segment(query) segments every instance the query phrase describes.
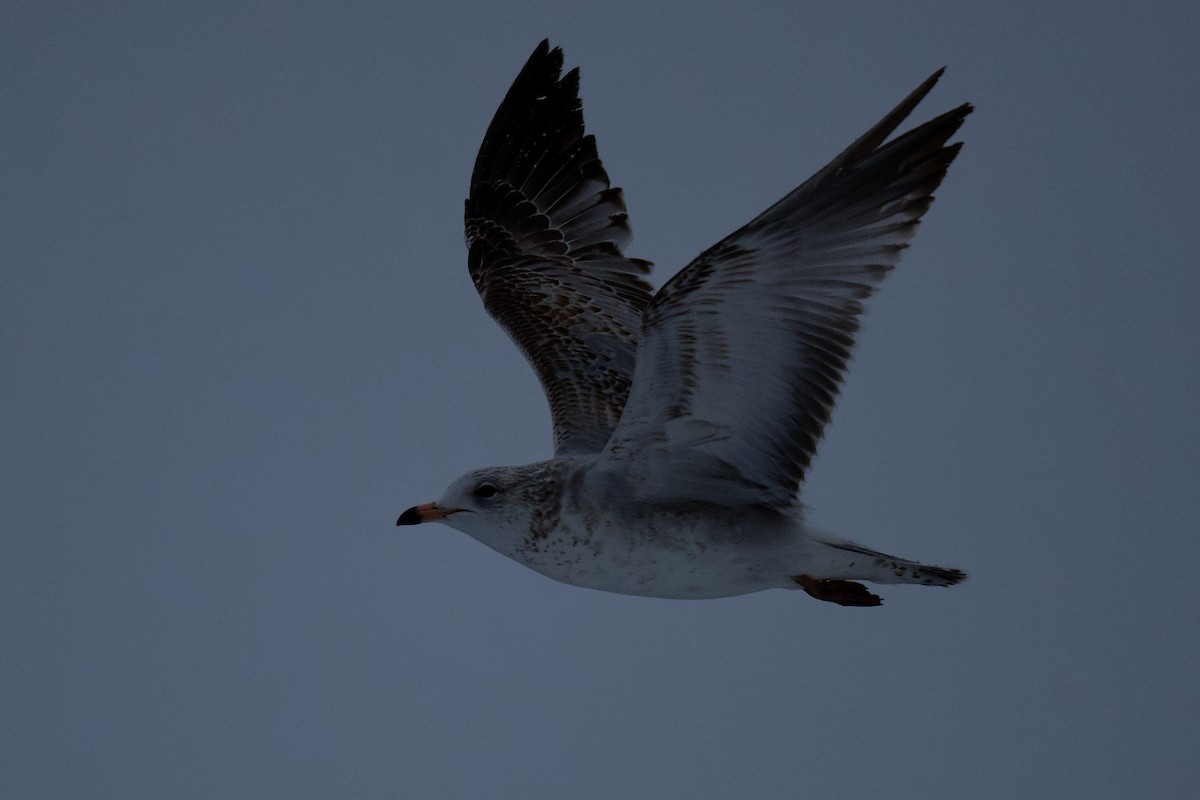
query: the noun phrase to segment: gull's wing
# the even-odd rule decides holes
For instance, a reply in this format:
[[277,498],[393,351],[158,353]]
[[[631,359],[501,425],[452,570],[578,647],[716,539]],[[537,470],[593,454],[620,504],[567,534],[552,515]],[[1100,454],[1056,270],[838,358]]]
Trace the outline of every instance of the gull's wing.
[[560,78],[563,53],[543,40],[521,70],[489,126],[475,164],[465,214],[470,273],[488,311],[510,335],[536,371],[551,406],[556,454],[600,452],[618,422],[629,391],[642,313],[651,299],[650,285],[641,277],[650,271],[650,262],[623,257],[622,249],[631,237],[621,189],[613,188],[597,154],[594,138],[585,134],[576,68]]
[[645,313],[632,389],[622,420],[607,448],[607,458],[630,473],[639,492],[658,498],[678,497],[781,508],[792,504],[831,412],[854,341],[864,300],[896,263],[962,143],[945,145],[972,108],[964,104],[885,144],[887,138],[934,85],[941,71],[930,77],[886,117],[818,173],[744,227],[705,251],[661,289]]

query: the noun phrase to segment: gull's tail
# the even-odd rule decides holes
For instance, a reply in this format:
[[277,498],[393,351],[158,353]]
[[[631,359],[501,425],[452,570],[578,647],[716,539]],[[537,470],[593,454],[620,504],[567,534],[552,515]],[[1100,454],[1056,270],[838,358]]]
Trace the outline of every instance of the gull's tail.
[[905,583],[932,586],[953,586],[968,577],[964,571],[954,568],[930,565],[893,556],[866,548],[849,541],[823,536],[815,541],[820,553],[805,573],[793,576],[792,580],[814,598],[849,606],[873,606],[882,604],[882,600],[857,581],[861,580],[885,584]]
[[845,577],[856,577],[878,583],[904,583],[934,586],[952,586],[967,578],[966,573],[959,569],[925,564],[881,553],[850,542],[822,542],[827,547],[844,552],[850,556],[848,567],[857,572],[861,570],[871,573]]

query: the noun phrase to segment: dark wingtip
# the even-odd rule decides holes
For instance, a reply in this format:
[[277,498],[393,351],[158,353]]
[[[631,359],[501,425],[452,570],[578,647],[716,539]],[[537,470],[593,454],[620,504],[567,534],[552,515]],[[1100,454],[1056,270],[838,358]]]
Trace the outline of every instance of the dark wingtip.
[[396,525],[399,526],[420,524],[421,520],[420,514],[417,507],[412,507],[402,513],[397,520]]
[[548,37],[541,40],[541,42],[537,45],[527,61],[527,66],[535,61],[539,61],[549,58],[553,58],[558,62],[557,69],[561,69],[561,63],[563,54],[561,47],[556,46],[552,48]]

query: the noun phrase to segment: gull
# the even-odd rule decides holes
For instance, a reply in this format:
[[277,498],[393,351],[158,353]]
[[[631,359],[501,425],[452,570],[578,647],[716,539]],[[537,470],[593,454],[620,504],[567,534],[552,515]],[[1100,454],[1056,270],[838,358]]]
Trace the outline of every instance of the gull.
[[442,522],[546,576],[571,585],[625,594],[669,598],[723,598],[771,588],[801,589],[814,598],[847,606],[877,606],[883,601],[858,581],[951,586],[967,577],[961,570],[924,564],[871,550],[809,524],[799,490],[835,403],[866,299],[897,262],[962,144],[946,144],[973,108],[966,103],[887,141],[943,73],[938,70],[830,163],[751,221],[704,251],[656,292],[646,280],[652,264],[623,255],[631,233],[621,189],[613,187],[584,126],[577,68],[562,75],[563,54],[544,41],[535,49],[495,113],[476,159],[464,212],[469,272],[487,311],[513,339],[539,376],[553,416],[554,458],[534,464],[477,469],[454,480],[438,500],[404,510],[396,525]]

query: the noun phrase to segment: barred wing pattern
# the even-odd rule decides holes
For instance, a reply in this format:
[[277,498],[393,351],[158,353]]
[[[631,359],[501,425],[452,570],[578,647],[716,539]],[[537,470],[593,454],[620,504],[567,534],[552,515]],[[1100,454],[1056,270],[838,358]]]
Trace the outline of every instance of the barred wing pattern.
[[548,399],[553,422],[556,455],[600,452],[622,414],[632,377],[642,312],[650,302],[649,262],[625,257],[622,250],[631,237],[621,189],[612,187],[591,135],[585,136],[577,68],[560,77],[564,57],[544,40],[529,58],[496,113],[485,136],[475,164],[465,214],[469,272],[487,310],[508,333],[535,369]]
[[637,492],[659,500],[696,498],[782,509],[795,505],[799,486],[830,415],[858,329],[863,301],[896,263],[961,144],[945,145],[972,109],[968,103],[942,115],[885,144],[887,138],[934,85],[941,71],[930,77],[887,116],[818,173],[751,222],[709,249],[668,282],[645,311],[631,394],[622,420],[605,452],[613,467],[630,472]]

